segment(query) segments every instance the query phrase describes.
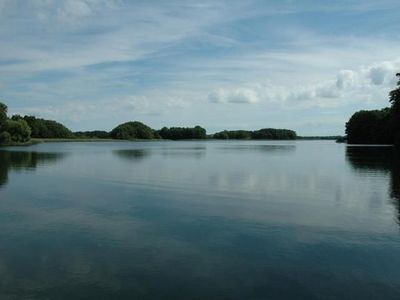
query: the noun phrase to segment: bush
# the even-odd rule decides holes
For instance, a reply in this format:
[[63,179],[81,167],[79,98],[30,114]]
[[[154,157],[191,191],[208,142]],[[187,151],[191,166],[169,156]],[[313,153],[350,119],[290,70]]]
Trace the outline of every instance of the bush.
[[16,121],[17,120],[10,120],[10,119],[5,121],[2,127],[2,129],[5,133],[5,138],[8,138],[7,133],[11,136],[10,137],[11,142],[19,143],[21,142],[25,142],[29,141],[31,134],[31,130],[26,121],[25,121],[21,119]]
[[4,131],[0,133],[0,144],[10,144],[11,142],[11,136],[8,132]]

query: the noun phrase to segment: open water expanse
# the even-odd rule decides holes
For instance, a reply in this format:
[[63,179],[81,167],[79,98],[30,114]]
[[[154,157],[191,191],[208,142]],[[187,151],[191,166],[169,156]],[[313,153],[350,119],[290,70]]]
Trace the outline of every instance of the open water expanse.
[[326,141],[204,141],[162,142],[49,143],[26,147],[0,149],[0,299],[308,299],[400,299],[400,228],[399,224],[400,176],[399,154],[390,147],[358,147]]

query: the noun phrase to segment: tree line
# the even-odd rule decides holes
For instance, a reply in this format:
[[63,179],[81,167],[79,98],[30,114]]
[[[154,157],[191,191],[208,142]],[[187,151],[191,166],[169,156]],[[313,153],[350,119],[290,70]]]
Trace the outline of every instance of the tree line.
[[284,129],[266,128],[254,131],[240,130],[229,131],[225,130],[214,134],[212,138],[219,139],[230,139],[251,140],[260,140],[264,139],[269,140],[269,139],[274,140],[293,140],[297,138],[296,132],[292,130]]
[[39,118],[32,116],[26,116],[14,115],[10,120],[19,121],[25,121],[31,130],[31,137],[36,138],[73,138],[74,136],[71,130],[62,124],[52,120],[47,120]]
[[210,138],[219,139],[236,139],[253,140],[268,139],[289,140],[296,139],[296,132],[291,130],[267,128],[254,131],[239,130],[231,131],[225,130],[214,134],[208,135],[205,129],[200,126],[188,127],[164,127],[160,130],[156,130],[138,121],[127,122],[119,125],[109,132],[98,130],[73,132],[62,124],[53,120],[48,120],[31,116],[25,116],[15,115],[10,118],[7,115],[7,106],[0,102],[0,144],[21,144],[29,142],[31,138],[42,139],[113,139],[125,140],[146,139],[190,140],[194,139],[198,140]]
[[392,106],[378,110],[362,110],[354,113],[346,125],[347,142],[354,144],[395,144],[400,146],[400,73],[395,74],[398,78],[397,87],[389,93],[389,101]]

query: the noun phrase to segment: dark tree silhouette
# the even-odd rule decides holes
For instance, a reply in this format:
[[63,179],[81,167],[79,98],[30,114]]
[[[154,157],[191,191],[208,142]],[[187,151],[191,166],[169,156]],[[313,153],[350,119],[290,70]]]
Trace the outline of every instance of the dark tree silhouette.
[[158,134],[164,139],[176,140],[191,139],[204,139],[207,137],[205,129],[199,126],[196,126],[192,128],[188,127],[173,127],[169,128],[165,127],[158,131]]
[[215,133],[212,138],[219,139],[231,139],[248,140],[252,139],[257,140],[291,140],[296,139],[297,136],[295,131],[284,129],[264,128],[266,129],[262,129],[254,131],[239,130],[231,131],[223,130],[225,131]]
[[395,74],[399,79],[397,83],[397,88],[389,92],[389,100],[391,104],[391,107],[380,110],[367,111],[363,110],[355,113],[346,124],[347,139],[349,143],[362,144],[395,144],[400,145],[400,73]]
[[348,142],[354,144],[392,144],[394,141],[394,133],[392,129],[393,126],[392,121],[392,113],[390,108],[384,108],[386,109],[367,111],[363,110],[355,113],[346,124],[346,131]]

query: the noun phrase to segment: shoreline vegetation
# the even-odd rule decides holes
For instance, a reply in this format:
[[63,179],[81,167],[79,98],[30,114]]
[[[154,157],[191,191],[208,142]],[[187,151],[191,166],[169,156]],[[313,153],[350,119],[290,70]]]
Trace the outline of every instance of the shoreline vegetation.
[[104,142],[127,141],[192,140],[338,140],[341,136],[297,136],[296,131],[285,129],[266,128],[254,131],[244,130],[226,130],[211,134],[207,134],[206,130],[200,126],[190,127],[164,127],[158,131],[140,122],[136,121],[127,122],[119,125],[109,132],[100,130],[73,132],[61,123],[51,120],[47,120],[30,116],[26,116],[14,115],[8,118],[7,113],[7,106],[0,102],[0,146],[28,146],[41,143],[74,142]]
[[[42,119],[32,116],[26,116],[14,115],[9,118],[7,115],[7,106],[0,102],[0,146],[27,146],[40,143],[53,142],[99,142],[122,141],[176,140],[208,140],[212,139],[217,140],[221,139],[225,140],[229,139],[236,140],[284,140],[307,139],[317,139],[317,137],[298,137],[295,131],[286,129],[280,129],[268,128],[252,131],[245,130],[223,131],[208,135],[205,129],[199,126],[191,127],[164,127],[159,130],[156,130],[140,122],[136,121],[127,122],[119,125],[109,132],[98,130],[73,132],[61,123],[51,120]],[[334,139],[335,137],[318,137],[323,139]]]

